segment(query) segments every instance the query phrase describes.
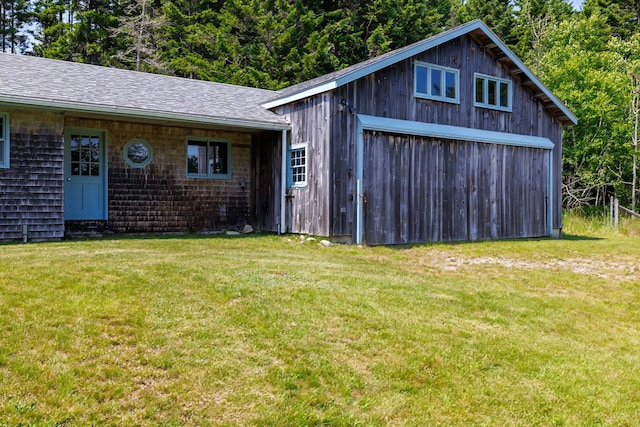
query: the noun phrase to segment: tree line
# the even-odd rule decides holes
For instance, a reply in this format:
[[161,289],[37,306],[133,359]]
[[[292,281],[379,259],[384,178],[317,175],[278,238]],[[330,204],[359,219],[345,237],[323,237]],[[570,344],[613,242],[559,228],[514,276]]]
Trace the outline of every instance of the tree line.
[[564,129],[563,200],[566,208],[605,205],[610,195],[615,195],[635,210],[637,189],[638,119],[640,112],[640,3],[636,0],[586,0],[579,12],[563,0],[136,0],[0,0],[0,45],[3,52],[20,53],[121,68],[272,89],[277,89],[334,71],[425,38],[473,19],[482,19],[539,77],[578,117],[579,125]]

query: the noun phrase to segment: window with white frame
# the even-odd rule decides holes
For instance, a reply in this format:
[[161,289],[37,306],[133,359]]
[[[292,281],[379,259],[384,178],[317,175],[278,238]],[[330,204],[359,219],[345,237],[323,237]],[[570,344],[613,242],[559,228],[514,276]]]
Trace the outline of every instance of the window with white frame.
[[303,143],[301,144],[295,144],[291,145],[288,151],[289,169],[288,178],[289,176],[289,187],[301,187],[306,186],[307,182],[307,143]]
[[189,138],[187,142],[187,176],[193,177],[229,179],[231,176],[231,145],[229,141],[216,139],[198,138]]
[[512,111],[512,81],[477,73],[474,73],[474,94],[475,92],[474,106],[495,109],[506,111]]
[[455,103],[459,103],[459,70],[428,63],[416,61],[414,74],[415,78],[414,93],[416,97]]
[[7,113],[0,113],[0,168],[9,168],[9,148],[10,144],[9,139],[9,118]]

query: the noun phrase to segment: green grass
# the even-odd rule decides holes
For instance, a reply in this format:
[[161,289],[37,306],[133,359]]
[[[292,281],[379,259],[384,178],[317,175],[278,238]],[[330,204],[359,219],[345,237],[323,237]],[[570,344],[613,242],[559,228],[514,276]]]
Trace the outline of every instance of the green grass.
[[92,425],[407,426],[640,425],[640,244],[637,221],[613,231],[605,223],[570,216],[563,240],[530,240],[389,247],[322,246],[290,236],[178,237],[128,238],[0,246],[0,426],[77,426]]

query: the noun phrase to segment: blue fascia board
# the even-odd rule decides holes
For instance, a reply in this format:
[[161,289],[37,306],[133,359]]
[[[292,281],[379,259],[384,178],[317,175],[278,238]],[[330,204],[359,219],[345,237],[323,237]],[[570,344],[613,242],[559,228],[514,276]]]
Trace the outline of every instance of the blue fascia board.
[[457,140],[524,147],[547,149],[551,150],[554,146],[553,142],[547,138],[534,136],[483,130],[463,127],[436,124],[364,115],[359,114],[358,118],[363,130],[377,131],[400,134],[412,135],[446,139]]
[[480,20],[475,20],[439,34],[403,49],[399,49],[396,54],[390,55],[378,61],[374,61],[369,65],[355,70],[344,75],[294,94],[267,102],[261,106],[269,109],[337,88],[347,84],[399,62],[407,59],[476,30],[480,29],[517,65],[525,74],[569,119],[573,124],[577,124],[577,117],[561,102],[551,92],[516,56],[498,37],[495,33]]
[[534,82],[537,87],[565,114],[574,125],[577,125],[578,120],[574,114],[542,83],[518,58],[499,38],[493,31],[480,22],[481,27],[486,34],[507,56],[530,80]]

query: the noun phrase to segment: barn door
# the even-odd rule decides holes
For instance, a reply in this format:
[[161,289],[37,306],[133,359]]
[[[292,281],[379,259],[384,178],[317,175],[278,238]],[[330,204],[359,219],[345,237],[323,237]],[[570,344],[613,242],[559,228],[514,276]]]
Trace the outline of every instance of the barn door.
[[105,141],[104,132],[96,130],[76,129],[67,129],[65,133],[65,175],[64,198],[64,220],[106,220],[106,176]]
[[430,241],[450,241],[548,236],[550,211],[548,206],[550,151],[544,148],[453,140],[369,132],[364,132],[363,167],[364,192],[366,199],[364,206],[363,231],[364,242],[370,245],[416,243]]
[[365,132],[364,138],[363,167],[363,178],[365,201],[363,208],[364,212],[363,223],[364,242],[369,245],[408,243],[410,241],[409,230],[410,224],[409,201],[408,197],[410,188],[414,185],[411,181],[410,152],[409,138],[405,136],[396,136],[376,134],[372,132]]

